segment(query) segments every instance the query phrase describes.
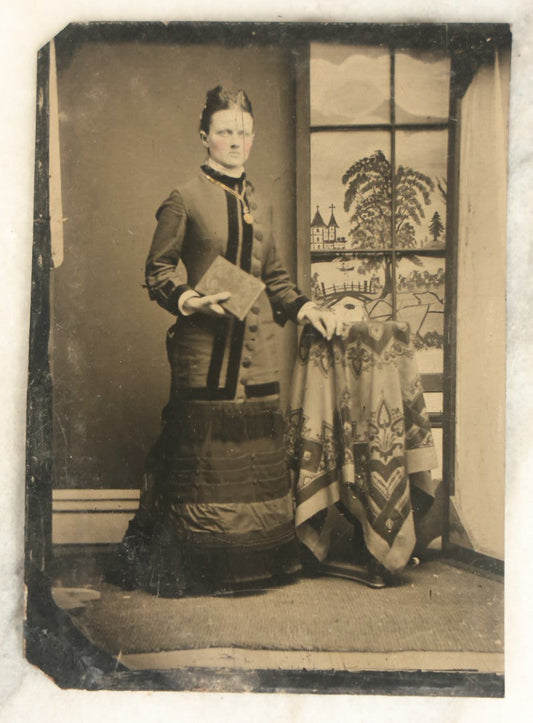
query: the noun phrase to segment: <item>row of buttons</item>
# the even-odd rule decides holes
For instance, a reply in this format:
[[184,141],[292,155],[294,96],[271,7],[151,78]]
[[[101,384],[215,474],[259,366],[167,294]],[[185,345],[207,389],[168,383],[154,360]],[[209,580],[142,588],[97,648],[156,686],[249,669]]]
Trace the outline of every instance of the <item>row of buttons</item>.
[[[262,254],[260,249],[254,249],[253,257],[255,262],[252,267],[252,274],[257,277],[260,275],[261,271],[260,263]],[[250,368],[252,364],[252,358],[250,354],[242,360],[242,367],[246,369]],[[249,352],[253,352],[255,347],[253,343],[256,339],[252,337],[246,342],[245,347]],[[262,231],[254,228],[254,238],[261,243],[264,237]],[[251,323],[248,328],[251,333],[254,334],[258,331],[258,325],[255,323]],[[251,308],[251,313],[256,315],[260,312],[260,307],[256,305]],[[255,210],[258,205],[254,202],[250,202],[249,206],[251,210]],[[240,382],[244,387],[248,382],[248,378],[241,378]]]
[[[245,343],[245,347],[249,352],[253,352],[255,346],[253,342],[255,342],[255,337],[250,337],[248,341]],[[242,366],[247,369],[252,365],[252,358],[249,354],[242,362]],[[248,328],[251,333],[255,334],[258,329],[258,325],[255,323],[251,323]],[[260,310],[259,306],[253,306],[251,309],[251,313],[258,315]],[[247,378],[243,378],[240,380],[242,385],[246,385],[248,381]]]

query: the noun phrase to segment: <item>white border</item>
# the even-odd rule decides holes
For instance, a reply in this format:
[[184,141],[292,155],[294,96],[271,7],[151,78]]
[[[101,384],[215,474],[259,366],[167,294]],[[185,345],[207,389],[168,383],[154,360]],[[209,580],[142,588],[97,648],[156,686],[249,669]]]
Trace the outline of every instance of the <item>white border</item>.
[[[4,4],[0,23],[2,58],[0,108],[2,128],[2,243],[0,326],[2,333],[2,390],[0,401],[3,414],[0,442],[2,509],[0,531],[0,609],[3,623],[0,632],[0,711],[4,720],[46,723],[60,717],[67,721],[94,721],[195,720],[201,715],[221,721],[293,721],[377,719],[396,722],[418,717],[425,721],[475,721],[526,720],[530,698],[531,636],[528,583],[530,563],[532,490],[529,480],[533,462],[530,442],[532,397],[530,375],[533,342],[530,241],[533,218],[531,158],[532,105],[531,100],[533,21],[529,0],[514,0],[508,5],[498,0],[440,0],[439,4],[420,0],[355,0],[301,1],[290,5],[284,0],[273,0],[268,4],[255,0],[231,5],[198,0],[191,4],[180,0],[75,0],[67,4],[58,0],[17,0]],[[37,49],[72,20],[256,20],[404,22],[427,21],[512,22],[513,45],[509,214],[508,328],[507,583],[507,694],[505,700],[344,696],[163,693],[123,693],[62,691],[21,658],[21,581],[24,459],[24,419],[32,228],[35,74]]]

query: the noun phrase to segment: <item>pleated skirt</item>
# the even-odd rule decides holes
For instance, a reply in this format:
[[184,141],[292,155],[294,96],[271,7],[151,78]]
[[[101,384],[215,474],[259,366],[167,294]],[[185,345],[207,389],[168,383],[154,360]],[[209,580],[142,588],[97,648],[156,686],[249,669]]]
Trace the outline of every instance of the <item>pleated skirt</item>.
[[137,583],[162,596],[178,596],[189,593],[208,593],[236,589],[269,581],[278,582],[297,573],[300,568],[297,543],[294,530],[294,507],[285,449],[284,422],[277,399],[238,402],[184,401],[167,408],[162,432],[149,456],[139,510],[124,539],[123,546],[135,560]]

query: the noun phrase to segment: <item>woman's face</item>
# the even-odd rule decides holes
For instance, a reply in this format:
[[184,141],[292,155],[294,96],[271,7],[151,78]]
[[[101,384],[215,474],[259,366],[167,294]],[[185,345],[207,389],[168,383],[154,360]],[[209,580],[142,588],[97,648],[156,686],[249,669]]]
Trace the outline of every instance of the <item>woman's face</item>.
[[203,144],[208,150],[211,159],[229,170],[237,169],[243,166],[248,158],[253,142],[253,119],[251,115],[240,108],[236,107],[215,112],[212,116],[208,134],[202,131],[200,134]]

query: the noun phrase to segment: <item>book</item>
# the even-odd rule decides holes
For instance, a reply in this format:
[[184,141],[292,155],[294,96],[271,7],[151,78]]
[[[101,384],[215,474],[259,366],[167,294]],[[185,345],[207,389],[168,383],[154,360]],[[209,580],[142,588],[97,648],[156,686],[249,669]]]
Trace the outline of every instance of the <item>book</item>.
[[226,301],[219,303],[223,308],[242,322],[265,287],[264,283],[259,279],[248,273],[226,259],[219,254],[197,284],[194,290],[203,295],[209,295],[226,291],[231,293],[231,297]]

